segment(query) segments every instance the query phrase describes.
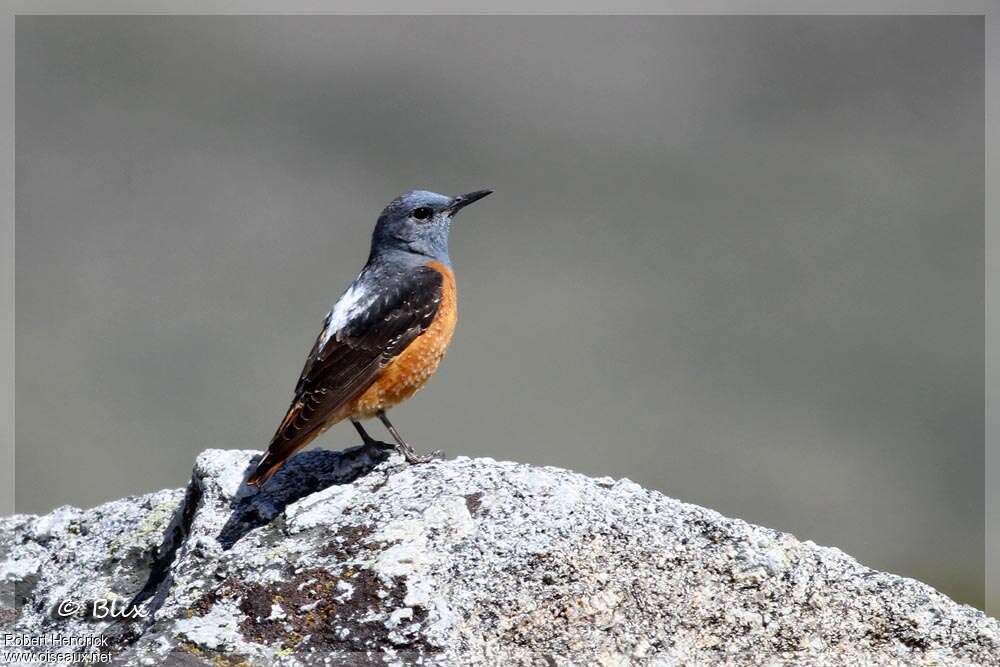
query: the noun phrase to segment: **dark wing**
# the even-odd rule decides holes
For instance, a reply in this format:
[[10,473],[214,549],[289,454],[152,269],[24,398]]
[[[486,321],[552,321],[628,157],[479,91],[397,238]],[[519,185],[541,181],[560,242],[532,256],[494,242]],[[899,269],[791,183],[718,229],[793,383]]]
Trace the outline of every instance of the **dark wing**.
[[419,268],[376,280],[379,296],[368,306],[351,317],[338,331],[326,336],[329,320],[312,348],[296,387],[295,395],[264,456],[249,479],[248,484],[260,486],[281,467],[287,458],[318,435],[335,412],[345,404],[366,390],[376,379],[383,368],[431,325],[435,318],[440,301],[443,278],[440,273],[429,267]]

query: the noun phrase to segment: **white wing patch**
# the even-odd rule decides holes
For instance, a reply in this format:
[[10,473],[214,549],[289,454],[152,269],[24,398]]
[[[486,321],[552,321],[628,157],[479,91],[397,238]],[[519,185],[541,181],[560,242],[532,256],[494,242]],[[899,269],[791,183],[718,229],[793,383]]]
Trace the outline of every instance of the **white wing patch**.
[[325,326],[321,336],[320,346],[324,347],[355,315],[369,307],[375,300],[364,286],[355,281],[345,292],[333,307],[327,316]]

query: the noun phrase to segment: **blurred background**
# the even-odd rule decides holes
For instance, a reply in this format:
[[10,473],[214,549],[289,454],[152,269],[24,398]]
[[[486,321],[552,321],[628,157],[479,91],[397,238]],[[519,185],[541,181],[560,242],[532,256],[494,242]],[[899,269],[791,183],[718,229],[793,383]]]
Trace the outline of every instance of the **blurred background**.
[[[462,316],[449,356],[427,389],[393,412],[394,422],[419,449],[561,466],[594,475],[624,476],[680,499],[838,547],[875,567],[922,579],[964,602],[983,606],[983,522],[984,22],[975,17],[19,17],[16,24],[17,234],[17,511],[42,513],[64,503],[84,506],[187,482],[194,457],[206,447],[263,449],[272,434],[326,311],[363,264],[378,210],[403,190],[422,188],[453,194],[490,186],[497,194],[462,213],[451,234]],[[331,449],[357,444],[353,428],[340,424],[317,443]]]

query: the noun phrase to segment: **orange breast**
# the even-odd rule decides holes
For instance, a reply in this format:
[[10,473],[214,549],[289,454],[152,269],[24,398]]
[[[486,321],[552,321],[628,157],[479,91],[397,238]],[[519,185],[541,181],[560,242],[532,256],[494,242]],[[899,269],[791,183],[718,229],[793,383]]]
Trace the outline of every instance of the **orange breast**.
[[441,300],[434,320],[424,333],[418,337],[384,369],[376,381],[364,392],[345,406],[338,418],[351,417],[357,419],[366,419],[407,399],[423,386],[436,370],[450,343],[457,321],[457,292],[453,273],[449,267],[437,262],[432,262],[427,265],[441,274],[443,278]]

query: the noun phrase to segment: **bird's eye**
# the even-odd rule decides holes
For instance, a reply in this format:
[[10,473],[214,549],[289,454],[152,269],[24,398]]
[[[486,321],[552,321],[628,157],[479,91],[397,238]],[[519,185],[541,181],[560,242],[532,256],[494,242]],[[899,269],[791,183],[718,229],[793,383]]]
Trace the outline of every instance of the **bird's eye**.
[[429,207],[424,206],[416,208],[412,213],[413,217],[418,220],[425,220],[431,217],[434,211]]

